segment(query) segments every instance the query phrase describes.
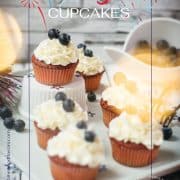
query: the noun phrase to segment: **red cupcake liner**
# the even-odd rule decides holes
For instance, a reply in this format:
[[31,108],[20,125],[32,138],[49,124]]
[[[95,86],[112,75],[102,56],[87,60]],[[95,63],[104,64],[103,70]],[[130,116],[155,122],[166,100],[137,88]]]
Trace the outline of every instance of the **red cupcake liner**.
[[38,127],[36,122],[34,122],[34,124],[37,136],[37,140],[39,147],[45,150],[46,150],[48,142],[51,138],[57,135],[57,134],[61,131],[57,129],[55,130],[46,129],[44,130]]
[[77,68],[78,60],[77,63],[72,63],[66,66],[56,65],[48,65],[41,61],[39,61],[33,54],[32,58],[32,62],[33,68],[35,75],[36,80],[42,84],[48,85],[59,86],[67,84],[72,81],[75,72],[76,66]]
[[144,145],[140,144],[130,143],[126,143],[122,141],[118,141],[112,138],[111,137],[112,152],[113,158],[118,162],[121,164],[131,167],[142,167],[151,164],[157,157],[159,153],[159,146],[154,147],[152,150],[147,149]]
[[84,74],[79,72],[84,79],[85,81],[85,87],[87,92],[94,91],[98,89],[99,88],[103,73],[104,73],[104,71],[101,73],[96,73],[98,74],[88,76]]
[[50,161],[50,166],[52,175],[54,179],[55,180],[95,180],[98,173],[98,167],[96,168],[90,168],[87,166],[74,165],[69,163],[65,160],[60,158],[57,156],[53,157],[49,157]]

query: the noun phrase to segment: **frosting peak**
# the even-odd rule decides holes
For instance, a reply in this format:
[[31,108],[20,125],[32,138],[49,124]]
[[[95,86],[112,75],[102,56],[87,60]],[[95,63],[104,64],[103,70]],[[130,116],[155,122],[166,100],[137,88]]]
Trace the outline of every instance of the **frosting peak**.
[[94,167],[98,167],[104,160],[104,149],[102,144],[99,138],[96,135],[94,142],[87,142],[84,138],[85,129],[79,129],[74,126],[70,126],[64,131],[60,133],[56,136],[51,139],[48,143],[48,149],[47,147],[48,155],[51,156],[59,156],[60,158],[64,158],[69,162],[73,164],[84,166]]
[[37,106],[34,113],[36,119],[34,120],[37,122],[37,126],[42,129],[49,129],[54,130],[57,128],[61,130],[66,128],[70,125],[68,124],[76,123],[82,120],[87,120],[87,114],[80,106],[80,105],[75,102],[75,108],[73,112],[67,112],[64,110],[62,101],[49,100]]
[[119,141],[130,142],[138,144],[142,144],[148,148],[148,149],[152,149],[155,146],[160,146],[162,143],[163,139],[162,132],[162,128],[160,124],[156,121],[154,121],[153,119],[152,124],[150,120],[148,121],[144,121],[137,115],[130,115],[125,112],[124,111],[121,115],[114,119],[110,122],[109,135],[112,138],[114,138]]
[[85,56],[83,51],[81,50],[79,50],[79,63],[77,67],[77,71],[86,75],[94,75],[98,73],[102,73],[104,70],[103,62],[101,60],[94,56],[92,57]]
[[42,41],[36,49],[35,48],[34,54],[37,59],[44,62],[44,63],[54,65],[60,65],[65,66],[71,63],[76,63],[78,59],[77,56],[77,51],[75,46],[70,41],[69,45],[66,46],[61,44],[58,39],[54,39],[50,40],[51,39],[47,39],[43,41]]

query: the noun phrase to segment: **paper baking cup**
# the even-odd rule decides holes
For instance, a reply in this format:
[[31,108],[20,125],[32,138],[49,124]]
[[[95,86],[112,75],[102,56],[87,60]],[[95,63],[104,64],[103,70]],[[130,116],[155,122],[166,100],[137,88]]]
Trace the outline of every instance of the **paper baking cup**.
[[62,159],[56,156],[57,157],[49,157],[50,161],[50,166],[52,175],[55,180],[95,180],[98,173],[98,167],[96,168],[90,168],[86,166],[73,165]]
[[85,81],[85,85],[87,93],[88,92],[97,90],[99,88],[102,76],[104,72],[103,72],[101,73],[100,73],[93,75],[88,76],[81,73],[80,73],[84,79]]
[[37,60],[35,56],[33,54],[32,61],[33,69],[34,71],[36,80],[41,83],[47,85],[59,86],[67,84],[72,81],[75,71],[76,67],[78,63],[78,60],[77,63],[72,63],[66,66],[56,65],[47,65],[41,61]]
[[57,130],[52,130],[48,129],[44,130],[38,127],[36,122],[34,122],[35,129],[36,131],[38,144],[40,147],[41,148],[45,150],[46,150],[49,139],[50,139],[55,136],[61,131]]
[[107,102],[102,99],[101,98],[100,103],[102,109],[103,117],[103,121],[106,127],[109,127],[109,124],[112,120],[113,119],[118,116],[120,115],[120,111],[114,109],[116,108],[113,107],[108,105]]
[[115,139],[111,138],[112,152],[113,157],[115,160],[121,164],[132,167],[142,167],[151,164],[157,157],[159,152],[159,148],[158,146],[151,150],[147,149],[144,145],[140,144],[130,143],[125,143],[121,141],[116,141]]

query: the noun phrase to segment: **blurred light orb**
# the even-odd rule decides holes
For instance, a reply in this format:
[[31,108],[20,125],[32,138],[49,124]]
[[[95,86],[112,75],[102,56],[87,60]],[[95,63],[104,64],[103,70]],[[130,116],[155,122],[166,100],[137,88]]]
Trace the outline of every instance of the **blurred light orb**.
[[22,34],[19,26],[15,18],[11,15],[7,13],[0,9],[0,53],[0,72],[8,71],[15,62],[17,58],[17,56],[22,46]]

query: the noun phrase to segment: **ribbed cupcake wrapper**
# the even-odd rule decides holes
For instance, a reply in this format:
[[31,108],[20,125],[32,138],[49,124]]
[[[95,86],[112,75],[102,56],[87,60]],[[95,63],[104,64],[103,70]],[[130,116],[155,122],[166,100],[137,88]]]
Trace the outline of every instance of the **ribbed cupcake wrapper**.
[[98,168],[79,167],[69,166],[62,165],[57,163],[50,158],[50,166],[52,175],[54,179],[55,180],[95,180],[98,173]]
[[83,75],[82,73],[83,79],[84,77],[86,90],[88,92],[97,90],[99,88],[102,76],[104,72],[100,73],[99,73],[95,75],[89,76]]
[[[33,68],[35,75],[36,80],[42,84],[48,85],[59,86],[67,84],[72,81],[75,71],[76,67],[78,63],[79,62],[75,63],[69,64],[67,68],[67,66],[63,67],[61,66],[57,66],[47,65],[47,67],[39,64],[43,62],[38,62],[38,61],[33,55],[32,62]],[[49,67],[50,66],[52,67]]]
[[102,107],[103,117],[103,121],[106,127],[109,127],[109,125],[112,120],[113,119],[118,116],[120,115],[113,112]]
[[45,150],[46,150],[48,142],[51,138],[57,135],[60,131],[58,130],[54,130],[54,131],[49,129],[45,130],[41,129],[38,127],[37,128],[37,124],[35,121],[34,124],[37,136],[37,140],[39,147]]
[[126,143],[120,143],[117,141],[113,139],[111,139],[112,150],[112,154],[114,159],[121,164],[132,167],[142,167],[150,164],[157,158],[159,151],[159,147],[155,147],[154,149],[150,150],[149,150],[144,147],[142,149],[142,145],[139,145],[139,149],[138,147],[137,149],[138,145],[131,145],[131,147],[128,147]]
[[[113,119],[121,114],[119,113],[117,113],[110,109],[113,109],[109,107],[106,102],[104,102],[101,98],[100,103],[102,109],[103,117],[103,121],[106,127],[109,127],[109,125],[112,120]],[[104,107],[104,103],[106,103],[106,104]]]

